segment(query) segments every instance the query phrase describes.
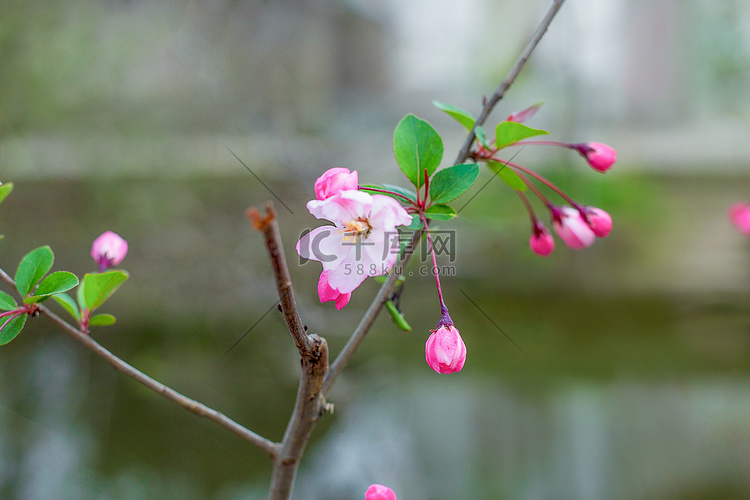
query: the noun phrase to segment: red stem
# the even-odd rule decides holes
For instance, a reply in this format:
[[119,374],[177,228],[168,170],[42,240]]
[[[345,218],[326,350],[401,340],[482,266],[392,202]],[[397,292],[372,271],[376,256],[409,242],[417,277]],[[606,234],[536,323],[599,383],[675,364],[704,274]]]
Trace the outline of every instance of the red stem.
[[359,189],[368,191],[372,191],[385,194],[393,195],[399,197],[403,199],[410,204],[413,205],[416,203],[414,201],[406,196],[399,193],[383,189],[379,189],[367,187],[359,186]]
[[433,264],[433,273],[435,276],[439,301],[442,310],[447,311],[444,301],[441,287],[436,259],[430,232],[428,224],[426,219],[424,213],[420,212],[420,217],[424,225],[426,232]]
[[[553,190],[564,199],[574,207],[578,207],[578,204],[558,187],[554,184],[542,176],[535,172],[527,168],[515,163],[509,161],[497,160],[512,168],[519,170],[528,174],[535,178],[546,185]],[[532,186],[529,184],[530,188]]]

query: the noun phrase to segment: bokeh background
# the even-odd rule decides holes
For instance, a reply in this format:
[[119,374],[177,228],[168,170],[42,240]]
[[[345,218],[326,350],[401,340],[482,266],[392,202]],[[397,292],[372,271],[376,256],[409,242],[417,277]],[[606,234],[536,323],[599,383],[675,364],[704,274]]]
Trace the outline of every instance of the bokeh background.
[[[605,176],[595,172],[571,151],[526,147],[515,160],[543,172],[583,203],[603,207],[615,218],[613,234],[583,252],[559,247],[547,260],[528,250],[529,223],[522,205],[507,186],[483,172],[459,218],[440,227],[456,230],[456,259],[442,283],[451,312],[469,348],[466,367],[459,375],[437,375],[424,364],[424,341],[440,316],[432,279],[420,275],[422,254],[411,265],[401,305],[415,331],[404,334],[383,314],[331,395],[337,411],[319,424],[305,457],[294,494],[297,499],[358,499],[373,481],[392,486],[401,499],[737,499],[750,497],[750,243],[725,219],[728,206],[750,196],[750,8],[745,0],[569,0],[516,84],[498,108],[490,125],[537,101],[546,103],[529,125],[547,129],[560,141],[601,141],[617,147],[620,161]],[[341,313],[316,299],[318,264],[298,265],[293,245],[302,231],[318,223],[304,210],[315,178],[332,165],[357,169],[363,182],[406,184],[392,157],[392,128],[410,111],[430,121],[444,136],[447,166],[463,140],[462,128],[430,105],[433,98],[476,112],[509,69],[551,2],[538,0],[229,0],[175,1],[117,0],[4,0],[0,8],[0,180],[16,182],[15,192],[0,206],[0,266],[12,275],[23,253],[45,243],[56,251],[56,268],[83,274],[94,269],[88,253],[92,239],[108,228],[128,238],[130,280],[105,307],[119,322],[93,334],[102,344],[140,369],[274,440],[281,439],[296,391],[298,361],[279,313],[264,246],[243,215],[246,208],[275,201],[303,320],[338,352],[378,288],[367,281]],[[264,499],[271,465],[262,452],[140,387],[86,351],[42,318],[0,351],[0,499]]]

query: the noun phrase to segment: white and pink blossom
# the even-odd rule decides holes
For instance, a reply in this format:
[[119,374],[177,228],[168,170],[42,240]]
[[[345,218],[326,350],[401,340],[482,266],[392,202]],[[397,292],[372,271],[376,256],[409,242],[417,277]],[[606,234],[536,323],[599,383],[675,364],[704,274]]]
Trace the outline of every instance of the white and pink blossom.
[[[344,190],[323,200],[312,200],[306,205],[311,214],[320,219],[331,221],[334,225],[315,228],[300,239],[295,247],[301,257],[322,262],[329,287],[339,294],[349,294],[368,277],[386,274],[395,263],[398,256],[399,246],[397,226],[411,224],[411,218],[404,208],[394,199],[383,195],[372,195],[358,190]],[[326,288],[324,297],[333,296]]]
[[553,218],[553,228],[557,234],[567,246],[573,249],[580,249],[588,247],[594,243],[596,236],[594,232],[591,228],[583,219],[580,213],[577,209],[570,207],[558,207],[552,210]]
[[94,240],[92,246],[90,254],[99,267],[99,271],[103,272],[109,268],[122,262],[128,251],[128,242],[112,231],[106,231]]

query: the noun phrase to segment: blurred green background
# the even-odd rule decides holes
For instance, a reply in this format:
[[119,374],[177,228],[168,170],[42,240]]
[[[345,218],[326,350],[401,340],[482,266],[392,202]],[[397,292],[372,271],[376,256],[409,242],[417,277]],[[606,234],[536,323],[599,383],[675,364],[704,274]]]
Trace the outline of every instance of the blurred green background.
[[[458,375],[438,376],[424,363],[424,341],[440,316],[433,280],[420,274],[425,255],[412,261],[401,305],[415,331],[400,332],[382,315],[333,392],[336,414],[323,419],[308,448],[294,492],[298,499],[359,499],[373,481],[391,486],[401,499],[738,499],[750,497],[750,244],[725,218],[733,202],[750,198],[750,5],[741,0],[570,0],[491,122],[537,101],[546,103],[529,125],[550,130],[555,140],[608,142],[618,150],[619,162],[601,176],[570,151],[524,147],[515,160],[542,172],[583,203],[602,207],[614,216],[614,231],[590,249],[574,252],[561,245],[547,260],[528,250],[529,221],[515,194],[485,171],[471,192],[455,204],[462,216],[439,227],[456,230],[456,260],[439,262],[457,272],[442,279],[447,302],[469,348],[466,368]],[[138,0],[4,1],[0,7],[0,180],[16,182],[15,192],[0,206],[0,266],[11,274],[26,251],[50,243],[56,254],[56,268],[83,274],[95,268],[88,255],[92,239],[111,228],[129,241],[131,251],[122,265],[132,277],[106,306],[119,322],[93,334],[107,348],[162,382],[219,410],[275,441],[282,437],[297,386],[297,359],[279,313],[264,246],[243,215],[245,208],[275,202],[303,320],[338,352],[378,288],[370,279],[341,313],[316,298],[318,263],[299,265],[293,247],[302,230],[319,224],[305,209],[315,178],[335,164],[358,170],[362,182],[406,184],[392,159],[391,132],[402,116],[412,111],[431,122],[444,136],[447,166],[463,140],[462,128],[430,105],[433,98],[477,112],[513,62],[551,2],[544,1],[228,0],[165,2]],[[264,499],[271,465],[262,452],[149,392],[84,350],[41,318],[0,351],[0,499]],[[238,163],[231,149],[273,193]]]

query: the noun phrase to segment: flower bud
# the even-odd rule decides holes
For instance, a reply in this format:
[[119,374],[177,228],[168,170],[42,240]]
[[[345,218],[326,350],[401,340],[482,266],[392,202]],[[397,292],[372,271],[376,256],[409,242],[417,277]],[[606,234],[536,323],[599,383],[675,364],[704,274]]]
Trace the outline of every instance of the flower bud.
[[553,227],[555,231],[567,246],[573,249],[580,249],[591,246],[597,237],[591,228],[582,218],[578,210],[571,207],[557,207],[553,209]]
[[731,206],[728,212],[728,217],[730,221],[741,233],[750,235],[750,204],[743,202],[738,202]]
[[610,215],[604,210],[594,207],[587,207],[582,208],[587,220],[588,220],[589,226],[597,237],[606,237],[611,231],[613,223]]
[[318,292],[321,303],[329,301],[334,301],[337,310],[341,310],[346,305],[347,305],[351,297],[351,292],[347,293],[341,293],[337,290],[331,287],[328,280],[328,271],[323,271],[320,276],[318,286]]
[[397,500],[395,493],[389,488],[385,486],[378,484],[372,484],[367,490],[365,494],[365,500]]
[[110,231],[106,231],[94,240],[91,251],[91,256],[96,262],[99,267],[99,272],[104,272],[109,268],[118,264],[124,259],[128,251],[128,245],[126,241],[114,232]]
[[435,371],[442,374],[447,374],[461,371],[464,365],[466,357],[466,347],[457,328],[451,324],[443,324],[436,330],[431,330],[432,333],[426,342],[425,351],[427,364]]
[[549,255],[554,249],[555,244],[554,239],[548,229],[541,222],[535,221],[533,228],[533,233],[530,237],[529,242],[530,247],[534,253],[544,257]]
[[355,171],[351,173],[349,169],[341,167],[336,167],[328,170],[321,176],[316,181],[314,185],[314,190],[318,200],[323,200],[335,195],[341,191],[348,190],[358,190],[358,173]]
[[616,161],[616,150],[604,143],[590,142],[586,143],[571,144],[570,148],[574,149],[585,158],[591,167],[598,171],[603,172],[607,171]]

